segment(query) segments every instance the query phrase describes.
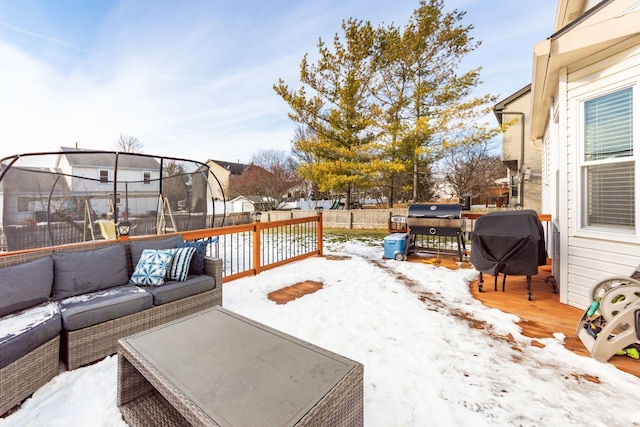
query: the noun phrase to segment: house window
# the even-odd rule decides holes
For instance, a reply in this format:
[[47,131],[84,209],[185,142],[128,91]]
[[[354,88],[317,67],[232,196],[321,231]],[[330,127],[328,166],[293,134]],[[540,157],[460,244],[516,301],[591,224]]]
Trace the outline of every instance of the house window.
[[510,197],[516,201],[517,201],[518,197],[519,181],[519,175],[515,174],[511,175],[511,184],[510,186],[511,190]]
[[109,181],[109,171],[107,170],[101,170],[100,169],[99,174],[100,183],[108,183]]
[[150,184],[151,180],[151,173],[149,172],[144,172],[143,175],[143,183],[146,184]]
[[29,212],[29,198],[27,197],[18,197],[17,200],[17,212]]
[[633,142],[633,88],[628,88],[584,102],[584,152],[582,160],[583,214],[582,223],[585,228],[603,229],[635,233],[635,160]]

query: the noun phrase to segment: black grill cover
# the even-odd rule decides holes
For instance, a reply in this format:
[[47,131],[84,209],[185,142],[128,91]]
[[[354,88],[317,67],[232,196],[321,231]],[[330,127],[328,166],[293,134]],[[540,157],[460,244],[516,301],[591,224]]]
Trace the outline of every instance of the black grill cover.
[[472,242],[470,258],[470,263],[480,272],[492,275],[502,274],[531,276],[538,274],[538,266],[545,265],[547,256],[544,239],[544,230],[536,212],[532,210],[493,212],[482,216],[476,220],[475,226],[472,234]]

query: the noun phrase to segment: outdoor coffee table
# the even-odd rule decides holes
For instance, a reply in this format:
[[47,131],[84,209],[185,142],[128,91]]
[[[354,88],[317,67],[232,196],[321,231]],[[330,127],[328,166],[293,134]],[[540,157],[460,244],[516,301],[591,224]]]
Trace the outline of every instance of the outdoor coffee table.
[[187,425],[210,426],[340,426],[363,425],[363,365],[293,337],[220,307],[215,307],[118,341],[118,405],[126,422],[133,426]]

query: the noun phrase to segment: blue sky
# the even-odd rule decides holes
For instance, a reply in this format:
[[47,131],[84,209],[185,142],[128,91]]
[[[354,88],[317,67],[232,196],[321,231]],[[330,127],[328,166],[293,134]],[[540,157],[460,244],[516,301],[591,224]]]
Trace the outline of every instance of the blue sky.
[[[288,151],[296,124],[287,119],[288,106],[271,88],[282,77],[290,87],[299,88],[299,64],[304,54],[316,55],[318,38],[330,43],[335,33],[341,33],[341,21],[352,17],[377,24],[404,25],[419,2],[403,0],[313,0],[298,1],[138,0],[0,0],[0,157],[40,151],[57,151],[61,145],[112,151],[119,134],[135,136],[144,144],[144,153],[203,160],[211,159],[246,162],[258,151],[268,149]],[[509,0],[445,0],[445,10],[466,10],[465,23],[475,25],[471,35],[483,44],[463,62],[464,69],[482,66],[482,84],[477,91],[507,97],[530,82],[534,44],[551,35],[557,1],[539,0],[534,3]]]

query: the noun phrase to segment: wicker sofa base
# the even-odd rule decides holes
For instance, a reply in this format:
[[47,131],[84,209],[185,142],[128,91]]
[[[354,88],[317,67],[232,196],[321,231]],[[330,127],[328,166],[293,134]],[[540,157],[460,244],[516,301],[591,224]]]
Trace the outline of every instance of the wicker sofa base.
[[12,408],[19,404],[36,390],[45,384],[58,374],[59,368],[59,358],[60,338],[57,336],[33,350],[14,362],[1,369],[0,370],[0,414],[4,414]]
[[[117,340],[217,305],[222,305],[222,259],[207,256],[204,260],[204,274],[215,278],[216,288],[199,294],[162,305],[152,307],[144,311],[75,331],[61,331],[60,335],[32,351],[0,370],[0,414],[4,415],[57,375],[61,367],[60,360],[71,370],[95,362],[117,352]],[[132,263],[130,246],[132,241],[101,240],[82,244],[74,244],[16,254],[10,253],[0,255],[0,268],[11,267],[51,256],[56,252],[84,252],[120,244],[125,244],[128,275],[132,274],[134,267]],[[165,234],[141,239],[150,241],[167,239]],[[105,274],[109,274],[109,269],[105,269]]]
[[[353,371],[332,391],[330,396],[324,399],[298,422],[295,426],[319,427],[364,426],[363,401],[363,367],[361,366]],[[165,398],[147,382],[140,386],[151,389],[136,399],[125,404],[120,407],[124,419],[130,426],[144,426],[148,425],[159,426],[187,427],[195,425],[190,422]],[[140,375],[131,364],[123,362],[121,357],[119,363],[119,369],[123,369],[130,373],[131,377],[135,378]]]
[[120,407],[124,420],[131,426],[149,425],[158,426],[192,426],[192,424],[185,418],[156,390],[152,390],[139,398]]
[[136,313],[75,331],[62,331],[62,359],[68,369],[72,370],[116,353],[118,339],[126,337],[180,318],[217,305],[222,305],[222,284],[218,284],[215,289],[158,306]]
[[303,426],[326,427],[353,426],[364,426],[364,412],[363,408],[364,394],[364,385],[363,381],[364,369],[363,365],[358,365],[321,401],[301,419],[297,425]]

